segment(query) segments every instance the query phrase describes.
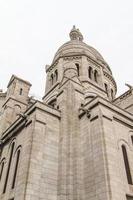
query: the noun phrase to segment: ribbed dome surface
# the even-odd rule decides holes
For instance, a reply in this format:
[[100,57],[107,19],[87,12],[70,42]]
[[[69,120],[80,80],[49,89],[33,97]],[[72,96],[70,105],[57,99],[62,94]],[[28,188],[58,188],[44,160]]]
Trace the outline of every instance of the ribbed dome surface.
[[79,40],[72,40],[68,42],[67,42],[60,47],[56,53],[54,58],[53,61],[53,62],[57,60],[59,57],[66,56],[78,55],[82,55],[84,54],[96,60],[99,60],[104,61],[103,57],[101,55],[97,50],[83,42]]

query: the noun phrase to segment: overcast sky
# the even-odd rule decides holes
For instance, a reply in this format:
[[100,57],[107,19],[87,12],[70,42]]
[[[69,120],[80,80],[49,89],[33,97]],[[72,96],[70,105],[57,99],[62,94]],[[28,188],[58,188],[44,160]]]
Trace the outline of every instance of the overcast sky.
[[133,85],[133,0],[83,0],[81,1],[75,0],[5,0],[0,0],[0,87],[5,91],[8,82],[12,74],[14,74],[32,83],[32,87],[30,93],[38,97],[42,97],[44,93],[45,83],[45,64],[51,64],[54,55],[59,47],[64,43],[69,40],[69,33],[74,23],[80,30],[84,37],[84,41],[98,50],[110,66],[118,86],[118,94],[120,94],[127,90],[125,82]]

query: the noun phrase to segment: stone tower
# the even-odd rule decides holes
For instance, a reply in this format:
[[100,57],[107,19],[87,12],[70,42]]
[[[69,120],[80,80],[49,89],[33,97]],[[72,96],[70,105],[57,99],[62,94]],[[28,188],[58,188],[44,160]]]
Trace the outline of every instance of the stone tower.
[[[119,97],[115,98],[117,87],[110,68],[98,51],[92,47],[83,42],[83,34],[74,26],[70,32],[70,40],[59,48],[55,55],[51,65],[46,65],[46,72],[47,76],[45,94],[42,102],[33,99],[28,96],[30,83],[15,76],[12,77],[8,85],[7,93],[0,93],[1,117],[0,128],[1,126],[1,139],[0,147],[1,151],[0,164],[0,199],[3,200],[92,200],[133,200],[133,184],[132,180],[133,174],[133,108],[133,91],[132,87],[126,92]],[[12,111],[18,103],[21,108],[21,111],[17,109],[16,114]],[[9,100],[10,108],[6,114],[5,106]]]
[[31,84],[30,83],[19,78],[14,75],[13,74],[8,84],[7,89],[6,98],[5,96],[4,104],[2,104],[2,108],[1,109],[2,115],[0,119],[1,119],[1,132],[11,125],[12,123],[21,112],[23,113],[26,110],[28,101],[28,95]]

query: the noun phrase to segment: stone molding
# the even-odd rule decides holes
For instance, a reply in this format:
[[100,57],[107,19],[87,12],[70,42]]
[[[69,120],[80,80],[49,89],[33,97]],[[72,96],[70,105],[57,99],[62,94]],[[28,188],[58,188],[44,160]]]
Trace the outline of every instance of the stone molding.
[[116,116],[118,119],[119,117],[119,119],[124,121],[124,119],[126,119],[126,123],[130,124],[129,125],[130,127],[133,122],[133,115],[127,111],[115,105],[110,102],[99,96],[98,96],[96,97],[95,97],[82,108],[91,110],[97,106],[101,105],[105,107],[114,113],[112,116],[113,117],[114,115],[116,119]]
[[104,71],[103,72],[104,76],[108,78],[112,83],[114,86],[116,91],[114,92],[117,92],[117,86],[115,81],[111,75]]

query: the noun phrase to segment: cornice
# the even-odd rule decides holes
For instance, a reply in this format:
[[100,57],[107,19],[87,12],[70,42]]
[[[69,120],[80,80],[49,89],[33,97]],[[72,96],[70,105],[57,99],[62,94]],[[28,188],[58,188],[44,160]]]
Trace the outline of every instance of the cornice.
[[120,96],[113,100],[115,101],[113,101],[114,103],[117,102],[117,100],[123,100],[127,98],[127,97],[132,95],[132,92],[133,90],[129,89],[129,90],[122,94]]
[[54,108],[52,108],[46,104],[43,103],[39,101],[36,101],[31,107],[27,109],[25,113],[20,116],[15,122],[11,124],[11,126],[4,131],[0,140],[1,140],[3,144],[4,143],[9,140],[9,138],[13,137],[13,136],[25,127],[29,125],[31,122],[32,124],[32,118],[30,118],[30,115],[34,112],[38,110],[40,110],[60,119],[61,115],[60,117],[60,111]]
[[52,65],[48,66],[47,64],[46,70],[46,74],[49,70],[49,72],[57,65],[59,60],[55,61]]
[[101,87],[97,84],[93,84],[95,83],[88,81],[90,80],[81,80],[81,82],[86,82],[90,84],[103,92],[106,93],[106,91]]
[[127,122],[128,120],[129,125],[132,126],[133,126],[133,114],[132,114],[125,110],[115,105],[103,98],[99,96],[98,96],[94,98],[88,103],[84,106],[85,109],[89,109],[91,113],[91,110],[97,106],[100,106],[101,105],[105,107],[114,113],[113,116],[115,116],[116,119],[116,115],[118,119],[119,117],[121,122],[123,119],[123,122],[125,118]]

